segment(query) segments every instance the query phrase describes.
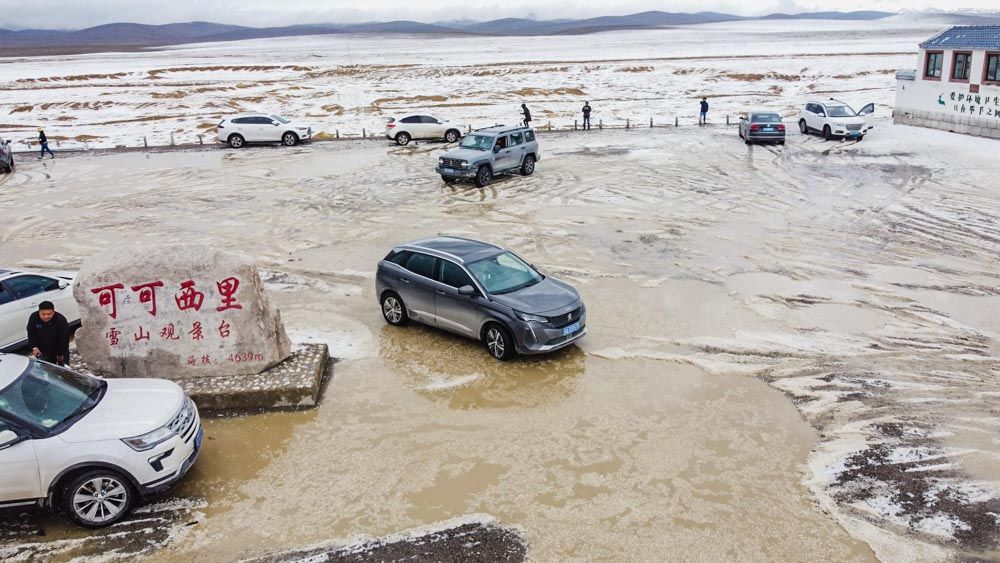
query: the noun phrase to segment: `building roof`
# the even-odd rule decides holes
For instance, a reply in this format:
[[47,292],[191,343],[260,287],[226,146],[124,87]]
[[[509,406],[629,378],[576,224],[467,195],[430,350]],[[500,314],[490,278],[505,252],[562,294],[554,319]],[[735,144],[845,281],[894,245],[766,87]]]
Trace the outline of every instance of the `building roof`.
[[1000,50],[1000,25],[982,25],[978,26],[955,26],[935,36],[920,44],[920,49],[973,49]]

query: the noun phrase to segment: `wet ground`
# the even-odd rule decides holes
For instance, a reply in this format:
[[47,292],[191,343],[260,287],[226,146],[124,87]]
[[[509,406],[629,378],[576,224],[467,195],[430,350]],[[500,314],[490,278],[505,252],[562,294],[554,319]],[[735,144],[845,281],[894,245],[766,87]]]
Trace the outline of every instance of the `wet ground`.
[[[296,148],[116,155],[23,162],[14,176],[0,180],[0,262],[23,267],[71,269],[96,251],[136,243],[203,242],[256,255],[293,341],[327,341],[339,362],[319,409],[206,420],[207,446],[187,481],[147,515],[95,536],[41,514],[2,522],[0,557],[150,556],[160,560],[231,560],[338,539],[377,537],[471,513],[485,513],[522,530],[532,559],[874,559],[942,558],[958,553],[997,558],[998,417],[1000,200],[995,142],[883,125],[861,143],[830,143],[794,135],[786,147],[745,147],[728,128],[602,132],[542,136],[543,157],[534,176],[505,178],[487,189],[444,185],[432,172],[440,145],[400,147],[368,143],[330,143]],[[589,334],[580,345],[551,356],[498,364],[478,344],[430,329],[386,327],[373,297],[373,267],[394,243],[432,234],[471,235],[512,247],[547,272],[577,285],[589,307]]]

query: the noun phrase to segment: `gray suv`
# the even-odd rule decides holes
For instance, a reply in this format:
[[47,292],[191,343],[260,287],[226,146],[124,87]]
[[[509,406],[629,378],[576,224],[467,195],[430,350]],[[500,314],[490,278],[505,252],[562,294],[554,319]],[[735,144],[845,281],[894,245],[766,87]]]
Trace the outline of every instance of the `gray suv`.
[[458,237],[439,237],[398,245],[379,263],[376,278],[376,291],[384,318],[390,325],[401,326],[412,320],[482,341],[493,358],[505,361],[517,354],[540,354],[566,347],[581,339],[586,334],[586,309],[577,291],[570,285],[540,273],[534,267],[511,252],[491,244]]
[[524,175],[531,175],[540,156],[539,149],[534,130],[528,127],[519,126],[513,127],[499,126],[474,131],[463,138],[458,148],[445,153],[439,158],[436,170],[447,184],[463,179],[470,179],[480,188],[488,186],[494,177],[501,173],[517,171]]

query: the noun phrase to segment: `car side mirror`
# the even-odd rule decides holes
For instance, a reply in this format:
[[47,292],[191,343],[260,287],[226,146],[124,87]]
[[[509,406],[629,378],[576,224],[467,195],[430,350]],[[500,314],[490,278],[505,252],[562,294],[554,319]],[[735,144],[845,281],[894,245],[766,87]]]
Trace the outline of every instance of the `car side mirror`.
[[22,441],[22,439],[19,435],[14,432],[9,430],[0,431],[0,450],[8,448]]
[[466,285],[458,288],[458,292],[460,295],[470,297],[476,294],[476,289],[470,285]]
[[501,149],[501,147],[499,146],[494,146],[493,150],[494,154],[498,154]]

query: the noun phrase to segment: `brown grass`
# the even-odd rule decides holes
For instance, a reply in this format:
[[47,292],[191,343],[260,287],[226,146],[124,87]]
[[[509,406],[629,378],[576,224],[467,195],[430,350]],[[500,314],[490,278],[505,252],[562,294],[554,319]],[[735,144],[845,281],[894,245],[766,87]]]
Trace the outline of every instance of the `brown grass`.
[[720,75],[720,78],[746,82],[757,82],[765,80],[799,81],[803,78],[799,75],[790,75],[772,72],[765,74],[739,73],[725,73]]
[[565,87],[552,89],[544,89],[528,87],[512,91],[510,93],[519,97],[546,96],[564,96],[568,95],[577,96],[585,96],[586,94],[582,89]]
[[76,75],[60,76],[37,78],[28,78],[20,79],[14,82],[21,83],[45,82],[76,81],[105,80],[111,79],[115,80],[129,75],[125,72],[120,72],[111,74],[96,74]]
[[96,140],[102,138],[106,138],[102,136],[89,135],[85,134],[80,134],[82,135],[78,135],[73,139],[79,142],[87,142]]
[[656,69],[651,66],[628,66],[617,69],[615,72],[636,73],[652,72]]
[[371,106],[377,108],[381,108],[381,106],[386,104],[401,105],[408,106],[406,105],[420,104],[428,102],[443,102],[449,99],[445,96],[435,95],[427,96],[419,95],[415,96],[390,98],[380,98],[373,101]]
[[30,105],[26,105],[22,106],[19,106],[14,108],[10,113],[11,114],[17,113],[30,112],[33,110],[34,106]]
[[155,99],[177,99],[182,98],[187,96],[186,92],[179,90],[171,92],[155,92],[151,94],[151,97]]
[[291,70],[301,72],[308,72],[313,70],[313,67],[309,67],[294,65],[216,65],[214,66],[186,67],[174,67],[159,69],[155,69],[147,71],[147,78],[152,79],[160,78],[162,74],[170,73],[193,72],[242,71],[260,71]]

